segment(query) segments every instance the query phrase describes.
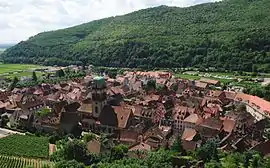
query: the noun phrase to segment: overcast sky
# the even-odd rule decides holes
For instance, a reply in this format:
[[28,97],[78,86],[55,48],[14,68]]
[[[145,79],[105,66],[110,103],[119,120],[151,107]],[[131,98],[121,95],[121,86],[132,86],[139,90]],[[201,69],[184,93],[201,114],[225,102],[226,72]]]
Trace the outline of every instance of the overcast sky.
[[218,0],[0,0],[0,43],[15,43],[27,39],[31,36],[44,31],[59,29],[102,18],[112,16],[125,14],[137,10],[150,7],[162,5],[175,6],[183,7],[208,2],[213,2]]

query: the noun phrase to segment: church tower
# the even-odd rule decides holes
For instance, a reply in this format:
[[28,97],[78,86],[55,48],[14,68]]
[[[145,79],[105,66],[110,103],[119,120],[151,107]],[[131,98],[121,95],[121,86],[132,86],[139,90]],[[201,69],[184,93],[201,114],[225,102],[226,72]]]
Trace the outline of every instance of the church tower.
[[106,103],[107,96],[106,95],[106,83],[104,78],[102,77],[96,77],[93,79],[92,88],[92,109],[93,117],[98,118],[99,118],[101,112]]

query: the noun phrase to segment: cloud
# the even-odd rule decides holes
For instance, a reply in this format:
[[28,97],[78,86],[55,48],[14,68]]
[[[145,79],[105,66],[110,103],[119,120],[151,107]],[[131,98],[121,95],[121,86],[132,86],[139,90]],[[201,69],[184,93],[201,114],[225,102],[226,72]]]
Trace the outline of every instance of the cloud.
[[32,36],[40,32],[57,29],[68,27],[90,21],[112,16],[121,15],[137,10],[150,7],[162,5],[175,6],[183,7],[201,3],[219,1],[217,0],[0,0],[0,43],[12,43],[27,39]]

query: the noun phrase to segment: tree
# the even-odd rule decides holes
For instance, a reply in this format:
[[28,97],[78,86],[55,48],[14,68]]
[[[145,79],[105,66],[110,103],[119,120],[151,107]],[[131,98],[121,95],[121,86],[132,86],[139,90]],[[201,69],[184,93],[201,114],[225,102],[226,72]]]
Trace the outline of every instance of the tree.
[[128,147],[124,145],[120,144],[121,145],[114,146],[111,150],[111,157],[110,155],[111,160],[117,160],[121,159],[126,155],[128,151]]
[[59,77],[64,77],[65,75],[64,71],[62,70],[64,69],[61,69],[56,71],[56,76]]
[[107,74],[108,74],[109,77],[115,79],[117,75],[117,71],[113,70],[109,70]]
[[32,75],[32,79],[33,81],[37,81],[37,76],[35,71],[33,71]]
[[53,161],[70,160],[75,160],[78,162],[83,163],[87,165],[90,164],[93,158],[91,158],[90,154],[89,156],[86,148],[86,144],[80,141],[81,140],[74,139],[73,141],[69,141],[61,145],[59,145],[63,147],[61,148],[54,153],[53,152],[52,159]]
[[6,127],[8,122],[9,122],[9,119],[7,115],[5,115],[1,117],[1,127]]
[[13,79],[13,80],[10,86],[10,90],[13,90],[16,86],[19,81],[17,77],[15,76]]
[[203,160],[203,161],[218,160],[218,154],[217,147],[216,143],[212,140],[207,141],[202,147],[200,147],[196,152],[196,154],[197,158]]
[[161,149],[156,152],[150,152],[144,161],[145,162],[146,162],[147,167],[152,168],[172,168],[172,160],[173,152],[171,151],[167,151],[163,149]]
[[203,166],[206,168],[221,168],[221,164],[217,161],[215,160],[210,160],[212,161],[208,162]]
[[154,90],[156,89],[156,81],[152,79],[148,80],[145,86],[144,85],[144,89],[147,91]]
[[67,161],[63,160],[59,162],[58,161],[55,165],[55,168],[83,168],[85,167],[84,164],[80,163],[75,160],[69,160]]
[[86,142],[86,143],[95,139],[97,139],[96,135],[92,133],[86,133],[88,134],[84,134],[83,137],[84,142]]
[[173,152],[180,153],[183,155],[186,155],[186,151],[184,149],[182,145],[180,135],[179,137],[179,134],[173,143],[171,147],[171,149]]

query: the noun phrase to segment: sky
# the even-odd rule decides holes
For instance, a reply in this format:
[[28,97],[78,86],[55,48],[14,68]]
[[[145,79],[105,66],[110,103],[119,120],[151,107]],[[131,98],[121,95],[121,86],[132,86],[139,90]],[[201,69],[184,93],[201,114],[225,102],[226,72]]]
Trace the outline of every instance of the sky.
[[15,43],[23,40],[27,40],[28,38],[41,32],[64,28],[99,19],[112,16],[121,15],[141,9],[163,5],[172,6],[184,7],[202,3],[218,1],[219,0],[0,0],[0,44]]

